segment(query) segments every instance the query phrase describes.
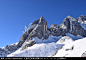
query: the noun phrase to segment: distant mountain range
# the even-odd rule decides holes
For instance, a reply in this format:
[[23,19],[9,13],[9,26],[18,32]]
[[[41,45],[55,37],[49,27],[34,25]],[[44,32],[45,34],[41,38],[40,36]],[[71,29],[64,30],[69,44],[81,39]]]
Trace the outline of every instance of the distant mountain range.
[[[77,42],[75,41],[78,39],[82,39],[80,40],[84,45],[83,38],[85,41],[86,37],[85,39],[86,35],[86,14],[85,16],[81,15],[82,16],[78,17],[78,19],[76,19],[70,16],[67,16],[63,21],[60,26],[56,24],[52,24],[51,27],[47,27],[47,25],[48,25],[46,20],[42,16],[38,19],[33,22],[27,30],[28,31],[25,31],[23,35],[21,37],[19,41],[19,42],[11,44],[12,45],[7,45],[6,47],[2,48],[0,48],[0,57],[17,57],[15,56],[24,57],[46,57],[50,56],[51,57],[58,56],[56,57],[60,56],[62,57],[67,56],[72,56],[72,54],[68,52],[68,53],[66,52],[63,50],[63,47],[68,46],[68,43],[70,43],[69,46],[70,47],[66,49],[65,47],[65,49],[68,51],[72,50],[71,51],[74,49],[74,45],[75,45],[77,49],[78,46],[77,45],[79,44],[75,43],[74,44],[73,46],[73,42]],[[62,55],[61,54],[61,52],[64,53],[64,52],[66,53]],[[86,57],[85,53],[86,54],[85,52],[84,53],[83,57],[84,56]],[[86,52],[86,49],[82,50]],[[60,51],[59,54],[58,53],[57,51]],[[78,51],[76,50],[78,49],[74,50],[74,51]],[[75,55],[73,56],[77,56],[79,55]],[[72,45],[72,46],[70,45],[71,43]],[[36,52],[33,51],[38,51]],[[62,51],[60,50],[62,50],[64,51]],[[80,53],[82,54],[82,52]],[[81,54],[80,56],[82,56]],[[43,54],[44,53],[46,54]]]

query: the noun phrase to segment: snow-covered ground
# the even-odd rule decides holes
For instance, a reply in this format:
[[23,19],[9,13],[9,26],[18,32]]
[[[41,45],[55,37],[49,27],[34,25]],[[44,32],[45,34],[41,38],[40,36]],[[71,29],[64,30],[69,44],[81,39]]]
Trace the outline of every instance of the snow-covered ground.
[[6,56],[9,57],[43,57],[52,56],[55,52],[56,51],[64,45],[65,44],[56,44],[56,43],[62,36],[57,37],[55,36],[51,36],[53,35],[49,36],[50,37],[46,40],[45,40],[41,41],[43,40],[36,38],[38,37],[32,39],[36,42],[36,44],[32,46],[27,48],[28,49],[22,50],[21,48],[12,53]]
[[48,39],[47,40],[43,39],[45,40],[39,39],[36,37],[32,39],[36,42],[36,44],[44,43],[48,43],[57,42],[61,37],[62,39],[62,36],[58,36],[58,37],[50,35]]
[[8,55],[6,56],[9,57],[43,57],[52,56],[55,52],[56,51],[64,45],[62,44],[57,44],[53,42],[54,43],[48,43],[44,44],[46,43],[36,44],[32,46],[27,48],[28,49],[22,50],[21,49],[21,48],[16,51],[15,52]]
[[[38,38],[35,38],[33,40],[36,41],[37,44],[33,45],[34,46],[28,47],[27,49],[23,50],[21,48],[14,52],[8,55],[7,55],[7,57],[49,57],[49,56],[52,56],[59,49],[66,44],[70,42],[70,43],[74,41],[69,37],[68,36],[64,36],[63,38],[62,36],[56,37],[55,36],[50,36],[49,39],[45,40],[42,41],[39,39]],[[59,41],[56,40],[60,39]],[[62,37],[62,38],[61,37]],[[60,38],[61,38],[61,39]],[[37,41],[38,40],[38,41]]]
[[62,49],[58,50],[57,54],[54,56],[52,57],[81,57],[82,55],[86,50],[86,38],[82,38],[84,39],[80,39],[73,42],[69,43],[65,45],[64,45]]
[[73,42],[74,40],[69,37],[69,36],[65,36],[63,37],[55,43],[59,44],[65,44]]
[[[70,35],[66,36],[63,36],[65,37],[59,36],[60,37],[53,36],[49,36],[49,39],[45,40],[43,40],[43,41],[37,38],[33,38],[34,41],[36,41],[36,45],[35,43],[34,45],[23,50],[20,48],[15,51],[14,52],[7,55],[7,57],[52,57],[50,56],[55,57],[80,57],[86,55],[86,38],[78,39],[79,40],[74,40],[71,38],[69,37],[72,36],[73,38],[75,37],[71,35],[69,36]],[[78,37],[80,37],[79,35]]]

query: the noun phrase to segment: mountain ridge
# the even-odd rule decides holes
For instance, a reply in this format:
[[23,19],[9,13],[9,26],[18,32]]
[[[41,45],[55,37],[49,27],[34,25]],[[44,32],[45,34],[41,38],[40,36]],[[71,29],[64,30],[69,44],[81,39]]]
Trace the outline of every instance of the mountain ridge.
[[[68,33],[73,34],[71,35],[78,36],[79,35],[83,37],[86,37],[86,31],[84,27],[82,26],[85,26],[86,22],[85,24],[86,20],[86,16],[82,16],[82,14],[79,18],[78,16],[78,19],[76,19],[70,16],[67,16],[63,21],[60,26],[56,24],[52,24],[50,28],[48,28],[47,24],[48,26],[46,19],[45,21],[44,17],[41,16],[41,17],[33,22],[28,29],[21,37],[18,43],[13,45],[8,45],[4,48],[6,49],[4,51],[1,47],[0,50],[0,55],[4,55],[1,53],[3,52],[7,54],[9,54],[21,47],[22,49],[23,50],[34,45],[35,43],[36,45],[36,41],[32,40],[36,37],[41,40],[45,40],[49,39],[49,36],[52,35],[57,37],[61,36],[64,37],[62,36],[67,36]],[[10,52],[7,52],[8,51]]]

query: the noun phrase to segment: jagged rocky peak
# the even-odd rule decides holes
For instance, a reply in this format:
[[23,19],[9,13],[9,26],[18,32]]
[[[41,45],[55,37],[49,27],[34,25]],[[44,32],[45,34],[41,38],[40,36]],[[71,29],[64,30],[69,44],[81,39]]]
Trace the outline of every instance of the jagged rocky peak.
[[37,24],[43,23],[46,22],[46,21],[42,15],[41,17],[33,22],[32,25]]
[[39,19],[41,20],[45,18],[43,17],[42,15]]
[[[35,44],[35,41],[34,42],[32,41],[32,43],[27,43],[27,42],[29,42],[34,39],[33,38],[37,37],[38,38],[44,40],[44,39],[48,39],[49,35],[47,30],[47,21],[42,16],[38,19],[34,21],[26,32],[22,36],[20,39],[18,45],[16,46],[21,47],[22,46],[22,49],[25,49],[26,47],[32,46],[32,45]],[[32,43],[34,43],[32,44]],[[26,43],[27,43],[27,44]]]
[[63,20],[68,19],[71,21],[77,21],[77,20],[69,15]]
[[56,32],[55,33],[58,31],[59,27],[57,24],[52,24],[50,28],[51,33],[52,32]]
[[86,15],[83,16],[82,14],[79,18],[78,16],[78,22],[83,23],[81,24],[85,23],[86,25]]
[[60,27],[56,24],[52,24],[50,28],[57,28]]
[[59,27],[57,24],[52,24],[50,28],[50,34],[54,36],[60,36],[61,35]]

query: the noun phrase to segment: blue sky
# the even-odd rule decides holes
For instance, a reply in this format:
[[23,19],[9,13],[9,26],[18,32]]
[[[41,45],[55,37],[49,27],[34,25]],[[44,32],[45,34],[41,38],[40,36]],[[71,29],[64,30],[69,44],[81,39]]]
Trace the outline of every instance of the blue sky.
[[75,18],[77,18],[81,15],[86,15],[86,0],[0,0],[0,47],[5,47],[7,45],[18,42],[22,35],[23,34],[22,31],[24,31],[24,27],[26,24],[26,26],[30,23],[34,22],[37,19],[41,17],[39,16],[43,16],[47,22],[47,23],[51,25],[51,24],[55,23],[53,24],[58,24],[59,26],[64,19],[65,18],[69,15]]

